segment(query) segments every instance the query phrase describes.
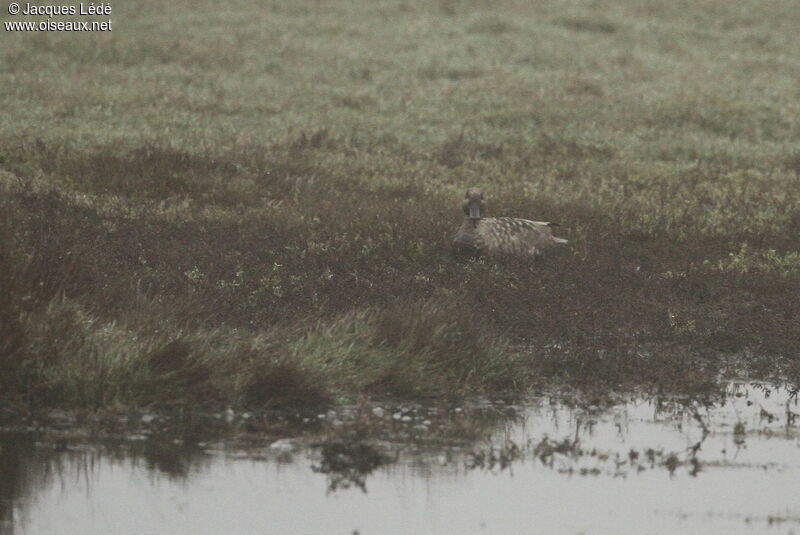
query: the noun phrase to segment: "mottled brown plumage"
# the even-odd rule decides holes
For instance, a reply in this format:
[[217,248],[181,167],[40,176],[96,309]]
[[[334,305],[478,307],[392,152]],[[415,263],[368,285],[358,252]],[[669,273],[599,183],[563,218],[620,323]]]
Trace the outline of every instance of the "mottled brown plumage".
[[553,236],[551,230],[553,223],[506,217],[482,218],[485,207],[482,191],[478,188],[470,188],[466,193],[462,206],[465,218],[454,239],[453,248],[456,253],[476,256],[482,254],[501,253],[524,256],[535,256],[541,254],[543,250],[554,245],[567,243],[567,241]]

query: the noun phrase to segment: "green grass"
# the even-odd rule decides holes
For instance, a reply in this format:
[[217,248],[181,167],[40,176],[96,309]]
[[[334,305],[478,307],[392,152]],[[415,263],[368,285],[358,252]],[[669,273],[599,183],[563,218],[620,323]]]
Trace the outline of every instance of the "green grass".
[[[14,404],[96,407],[176,403],[296,405],[371,396],[450,396],[505,392],[557,384],[619,388],[703,389],[726,370],[761,376],[798,377],[800,266],[800,107],[795,80],[800,72],[799,13],[790,1],[673,3],[547,0],[543,2],[398,2],[268,3],[240,0],[223,4],[132,2],[114,7],[112,34],[4,33],[0,61],[0,346],[2,399]],[[484,186],[492,213],[558,221],[570,245],[535,263],[512,260],[459,262],[449,255],[449,241],[460,222],[459,201],[465,187]]]

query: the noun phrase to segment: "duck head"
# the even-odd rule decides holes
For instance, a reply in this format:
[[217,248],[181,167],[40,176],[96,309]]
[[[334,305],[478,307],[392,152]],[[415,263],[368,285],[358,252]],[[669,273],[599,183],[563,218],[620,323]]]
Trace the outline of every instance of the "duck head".
[[464,201],[462,203],[462,209],[469,220],[478,220],[482,217],[481,215],[485,208],[485,203],[483,199],[483,194],[481,188],[473,187],[467,190]]

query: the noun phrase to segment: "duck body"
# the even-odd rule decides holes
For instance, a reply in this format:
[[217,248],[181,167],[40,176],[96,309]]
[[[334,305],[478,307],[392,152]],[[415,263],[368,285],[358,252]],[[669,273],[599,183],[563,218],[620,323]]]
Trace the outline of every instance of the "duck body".
[[567,240],[552,236],[552,227],[558,225],[554,223],[507,217],[495,217],[487,218],[481,217],[485,206],[482,193],[478,188],[469,188],[462,207],[466,216],[453,241],[453,249],[456,254],[468,256],[479,256],[485,254],[507,254],[519,256],[538,256],[547,248],[560,244],[566,244]]

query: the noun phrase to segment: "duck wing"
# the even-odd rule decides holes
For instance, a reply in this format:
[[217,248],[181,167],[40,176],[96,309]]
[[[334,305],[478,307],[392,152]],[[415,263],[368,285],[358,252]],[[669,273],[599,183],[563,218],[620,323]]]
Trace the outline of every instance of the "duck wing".
[[506,217],[497,218],[487,218],[480,220],[477,230],[482,242],[489,251],[519,255],[537,255],[550,246],[568,242],[566,240],[552,236],[551,227],[557,225],[553,223]]

